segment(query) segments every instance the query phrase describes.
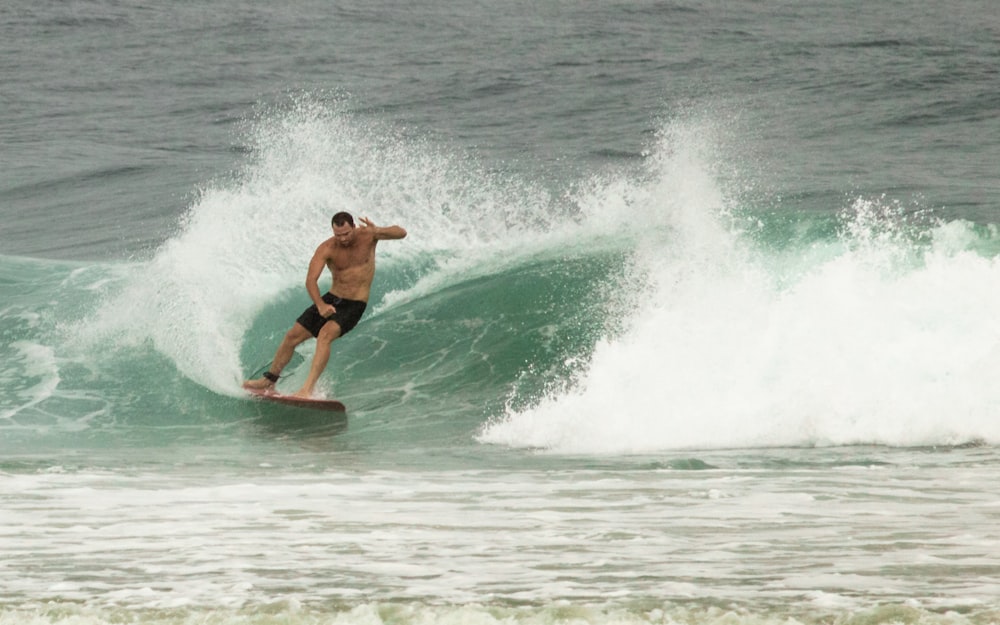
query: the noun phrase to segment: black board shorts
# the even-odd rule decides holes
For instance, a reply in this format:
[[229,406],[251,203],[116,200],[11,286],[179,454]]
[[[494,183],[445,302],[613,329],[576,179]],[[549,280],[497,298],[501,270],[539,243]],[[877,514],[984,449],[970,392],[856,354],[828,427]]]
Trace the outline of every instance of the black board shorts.
[[329,321],[335,321],[341,328],[340,336],[345,335],[357,325],[367,306],[366,302],[341,298],[330,293],[321,296],[323,301],[335,307],[336,312],[328,318],[321,317],[315,304],[306,309],[298,318],[297,322],[309,331],[316,338],[322,327]]

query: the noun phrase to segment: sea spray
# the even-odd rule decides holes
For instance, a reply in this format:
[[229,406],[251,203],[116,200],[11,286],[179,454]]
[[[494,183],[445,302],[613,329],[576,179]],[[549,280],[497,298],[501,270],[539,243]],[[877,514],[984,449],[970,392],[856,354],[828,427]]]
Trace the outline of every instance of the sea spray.
[[622,334],[608,334],[582,362],[567,390],[553,390],[526,409],[513,409],[484,428],[479,440],[503,445],[545,448],[567,453],[628,453],[671,449],[853,444],[928,445],[1000,440],[1000,428],[993,417],[1000,406],[1000,393],[990,379],[1000,366],[1000,334],[993,319],[1000,297],[990,286],[1000,279],[998,259],[971,251],[967,246],[987,247],[967,223],[938,223],[887,198],[856,198],[843,211],[837,237],[778,252],[750,244],[705,156],[704,139],[691,132],[674,134],[651,157],[650,175],[644,180],[616,184],[624,195],[617,201],[600,198],[603,207],[626,206],[646,227],[635,235],[631,302]]
[[[74,332],[85,350],[97,346],[135,350],[148,343],[168,358],[185,377],[215,392],[236,395],[246,363],[241,362],[241,350],[248,330],[262,310],[280,298],[288,299],[289,321],[309,302],[299,292],[307,263],[317,244],[329,235],[329,216],[340,209],[371,218],[377,224],[399,223],[411,233],[405,244],[380,248],[375,294],[388,294],[386,302],[404,301],[447,284],[471,266],[492,266],[513,248],[546,238],[563,221],[547,193],[529,183],[486,176],[475,166],[421,140],[403,137],[391,128],[347,114],[343,102],[300,95],[284,107],[262,109],[246,126],[249,158],[242,170],[228,179],[216,180],[201,191],[178,225],[177,231],[147,260],[133,264],[126,278],[107,286],[94,314]],[[374,314],[386,306],[373,301]]]

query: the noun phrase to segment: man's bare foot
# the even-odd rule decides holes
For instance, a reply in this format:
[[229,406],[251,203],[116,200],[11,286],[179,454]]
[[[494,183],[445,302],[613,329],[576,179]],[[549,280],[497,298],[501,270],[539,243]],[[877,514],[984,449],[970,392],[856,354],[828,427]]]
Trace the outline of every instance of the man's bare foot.
[[243,383],[243,388],[250,389],[264,390],[273,388],[276,383],[264,377],[253,380],[248,380]]
[[313,399],[313,391],[310,389],[301,388],[290,396],[305,399]]

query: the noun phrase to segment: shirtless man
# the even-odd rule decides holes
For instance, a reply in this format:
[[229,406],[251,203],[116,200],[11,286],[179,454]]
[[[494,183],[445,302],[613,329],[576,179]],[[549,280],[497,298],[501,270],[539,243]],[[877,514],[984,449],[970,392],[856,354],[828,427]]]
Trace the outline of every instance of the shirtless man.
[[[244,382],[244,389],[267,389],[273,387],[294,353],[295,347],[312,337],[318,340],[309,374],[303,385],[294,395],[300,397],[311,397],[316,383],[328,363],[332,342],[353,329],[365,311],[375,270],[375,254],[378,241],[402,239],[408,234],[401,226],[377,227],[367,218],[361,218],[362,227],[356,229],[353,218],[349,213],[339,212],[332,217],[333,236],[320,244],[310,261],[305,286],[314,304],[304,311],[284,337],[267,372],[261,378]],[[332,272],[333,280],[329,293],[321,296],[317,282],[325,266]]]

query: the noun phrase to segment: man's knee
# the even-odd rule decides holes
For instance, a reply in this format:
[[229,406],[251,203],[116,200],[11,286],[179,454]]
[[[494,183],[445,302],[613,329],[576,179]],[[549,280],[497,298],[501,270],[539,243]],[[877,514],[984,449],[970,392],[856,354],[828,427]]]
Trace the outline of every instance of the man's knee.
[[303,326],[296,322],[286,333],[284,340],[287,342],[297,346],[306,340],[312,338],[312,334]]
[[316,340],[330,342],[338,338],[341,334],[341,329],[338,323],[330,321],[323,325]]

